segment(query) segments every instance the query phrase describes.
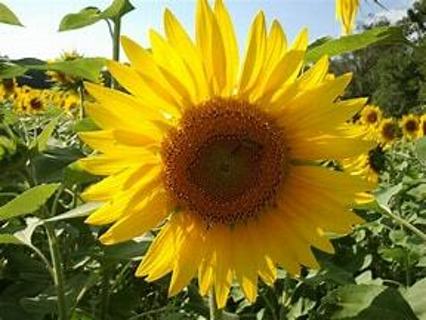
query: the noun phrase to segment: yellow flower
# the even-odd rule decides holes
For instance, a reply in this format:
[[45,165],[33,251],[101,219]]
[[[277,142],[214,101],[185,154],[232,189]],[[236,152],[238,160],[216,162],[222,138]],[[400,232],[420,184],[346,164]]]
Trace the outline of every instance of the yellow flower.
[[402,117],[401,122],[402,131],[405,138],[409,140],[418,138],[421,134],[420,120],[418,116],[411,114]]
[[17,85],[17,84],[15,79],[5,79],[0,81],[0,102],[3,100],[7,100],[12,96],[14,95]]
[[378,131],[379,131],[379,138],[380,142],[384,145],[389,145],[393,143],[398,137],[399,133],[399,129],[398,124],[394,119],[385,119],[380,122],[380,123]]
[[171,12],[166,9],[164,19],[165,37],[154,31],[150,32],[151,50],[145,49],[126,37],[122,37],[122,44],[130,62],[130,67],[111,61],[108,65],[109,70],[130,95],[94,84],[86,84],[86,88],[97,102],[87,105],[87,112],[102,130],[82,133],[80,137],[98,153],[80,161],[80,165],[91,173],[105,177],[102,181],[88,188],[82,196],[88,201],[105,201],[104,205],[88,217],[87,222],[94,225],[113,224],[100,238],[103,244],[109,245],[129,240],[157,227],[159,232],[135,274],[151,282],[172,272],[169,294],[174,295],[184,288],[197,275],[201,295],[213,290],[219,307],[224,307],[233,280],[238,281],[247,299],[252,302],[256,299],[258,278],[271,285],[275,280],[277,264],[293,275],[299,274],[301,266],[319,268],[310,246],[329,252],[335,251],[327,238],[327,232],[345,233],[362,220],[349,209],[356,196],[371,188],[371,184],[357,177],[320,166],[317,160],[349,158],[368,151],[373,144],[357,137],[347,137],[341,127],[364,106],[365,99],[339,100],[351,78],[350,73],[333,78],[327,77],[329,62],[326,56],[301,75],[308,38],[306,29],[300,33],[293,44],[288,46],[284,32],[276,20],[267,32],[263,11],[258,14],[251,25],[245,57],[240,70],[239,51],[232,21],[222,1],[217,0],[212,9],[205,0],[198,0],[196,12],[196,38],[194,42]]
[[359,0],[336,0],[336,13],[337,19],[341,22],[342,26],[342,32],[344,35],[351,34],[354,27],[357,14],[359,6]]
[[384,165],[384,156],[382,148],[378,147],[371,150],[367,154],[362,154],[354,158],[346,159],[342,161],[343,168],[352,175],[358,175],[362,177],[368,181],[374,184],[378,182],[380,172]]
[[361,114],[361,123],[369,127],[377,127],[380,122],[382,117],[382,113],[379,107],[372,105],[368,105],[362,109]]

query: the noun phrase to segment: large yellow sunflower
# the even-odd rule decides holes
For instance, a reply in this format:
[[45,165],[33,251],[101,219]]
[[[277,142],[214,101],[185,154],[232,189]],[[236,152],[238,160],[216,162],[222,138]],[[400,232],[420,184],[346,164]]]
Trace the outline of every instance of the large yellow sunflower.
[[196,9],[196,40],[192,40],[172,13],[166,9],[164,18],[165,36],[150,30],[151,50],[144,49],[126,37],[122,37],[122,44],[132,66],[127,66],[111,61],[107,67],[129,94],[91,84],[85,86],[97,102],[87,105],[87,112],[103,130],[81,134],[81,138],[98,153],[80,162],[87,171],[107,178],[85,190],[85,200],[104,201],[104,205],[88,217],[87,222],[94,225],[113,224],[99,239],[106,245],[122,242],[143,234],[152,228],[159,227],[159,232],[136,272],[150,282],[172,272],[169,294],[173,295],[183,289],[193,277],[197,276],[201,294],[214,291],[218,307],[224,307],[233,280],[238,281],[247,299],[253,302],[256,297],[258,277],[270,285],[275,281],[277,265],[283,267],[292,275],[299,274],[301,266],[319,268],[311,249],[312,245],[329,253],[334,251],[326,236],[328,232],[345,233],[362,220],[350,210],[356,196],[371,188],[371,184],[359,178],[319,166],[320,160],[349,158],[368,151],[372,144],[359,138],[344,136],[344,123],[363,107],[365,99],[339,100],[351,78],[350,73],[335,78],[327,76],[329,63],[325,56],[307,71],[301,73],[308,41],[307,31],[302,31],[291,46],[287,45],[286,37],[279,23],[275,20],[267,32],[264,14],[259,12],[251,25],[245,57],[241,69],[237,41],[230,16],[221,0],[216,1],[212,9],[205,0],[199,0]]
[[359,7],[359,0],[336,0],[336,13],[337,19],[341,22],[342,26],[342,33],[346,35],[351,34],[355,24],[355,21]]

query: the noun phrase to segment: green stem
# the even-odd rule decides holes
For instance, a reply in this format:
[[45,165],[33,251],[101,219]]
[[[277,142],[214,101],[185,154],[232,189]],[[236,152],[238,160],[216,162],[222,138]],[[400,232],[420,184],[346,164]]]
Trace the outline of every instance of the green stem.
[[56,236],[55,231],[53,227],[49,222],[45,226],[49,244],[49,248],[53,267],[54,275],[54,283],[57,295],[58,311],[58,320],[68,320],[64,281],[63,267],[59,247],[58,239]]
[[393,219],[414,233],[422,239],[422,240],[426,242],[426,234],[424,233],[419,229],[410,223],[399,216],[393,213],[389,210],[386,210],[386,213]]
[[110,273],[107,265],[102,268],[102,275],[101,292],[102,296],[100,312],[100,320],[106,320],[108,312],[110,299]]
[[219,310],[217,305],[215,296],[214,291],[215,290],[211,289],[209,295],[209,304],[210,316],[210,320],[223,320],[223,310],[220,309]]
[[[121,24],[121,20],[120,18],[116,18],[113,23],[114,23],[113,33],[112,36],[113,48],[112,59],[115,61],[119,61],[120,57],[120,42]],[[111,77],[111,85],[112,89],[117,87],[117,83],[115,79]]]

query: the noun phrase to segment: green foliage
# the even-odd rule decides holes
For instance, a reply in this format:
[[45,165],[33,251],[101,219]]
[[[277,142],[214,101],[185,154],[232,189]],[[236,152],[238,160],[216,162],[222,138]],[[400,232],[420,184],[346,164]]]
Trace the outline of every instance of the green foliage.
[[48,199],[52,196],[59,186],[59,184],[46,184],[44,185],[39,185],[27,190],[17,197],[0,208],[0,221],[3,220],[28,214],[37,211],[41,206],[45,204]]
[[1,63],[0,61],[0,79],[6,79],[13,78],[24,75],[28,70],[41,70],[45,71],[49,70],[61,72],[67,75],[75,77],[84,80],[88,80],[94,82],[99,82],[99,74],[101,70],[105,65],[106,60],[102,58],[81,58],[78,59],[67,61],[56,62],[38,65],[21,64]]
[[[103,204],[98,202],[83,203],[81,194],[89,184],[100,179],[79,168],[78,160],[92,152],[78,137],[77,132],[98,130],[97,125],[82,113],[72,114],[50,110],[45,114],[22,117],[13,113],[8,103],[0,102],[0,319],[50,320],[59,318],[58,269],[62,270],[63,292],[71,320],[204,319],[209,318],[208,299],[200,296],[196,279],[176,297],[168,297],[169,275],[151,284],[133,275],[158,230],[152,230],[142,237],[113,246],[104,246],[97,240],[106,227],[86,225],[84,219]],[[426,247],[421,235],[426,232],[426,169],[425,138],[412,142],[402,141],[383,153],[380,180],[376,193],[376,202],[355,207],[356,213],[364,218],[366,223],[355,228],[351,234],[344,236],[329,235],[336,253],[332,255],[312,249],[322,268],[318,270],[303,269],[297,280],[279,268],[278,278],[271,288],[259,281],[259,296],[253,305],[248,304],[238,285],[233,286],[223,319],[283,320],[376,319],[426,319]],[[306,61],[313,62],[324,54],[334,57],[333,68],[340,73],[354,70],[354,82],[347,96],[372,95],[373,101],[381,104],[387,113],[397,115],[413,110],[422,111],[425,94],[424,77],[426,73],[424,29],[426,1],[413,5],[412,14],[396,27],[381,25],[361,34],[335,39],[323,38],[311,45]],[[89,58],[39,65],[29,63],[21,65],[1,62],[0,77],[7,78],[23,74],[30,69],[59,71],[83,80],[97,81],[105,59]],[[132,10],[130,1],[115,1],[104,11],[91,7],[63,18],[60,31],[76,29],[104,20],[113,22]],[[82,91],[84,101],[91,99]],[[59,263],[55,251],[60,253]],[[412,43],[406,46],[406,39]]]
[[77,13],[72,13],[64,16],[60,23],[59,31],[67,31],[82,28],[93,24],[99,21],[109,19],[115,21],[134,9],[132,5],[129,0],[114,0],[111,5],[102,11],[95,7],[88,7],[83,9]]
[[375,285],[349,285],[341,287],[330,293],[327,299],[335,299],[335,303],[338,310],[332,314],[331,319],[378,319],[380,318],[392,320],[398,320],[402,319],[413,320],[417,319],[410,306],[396,289],[390,287]]
[[1,3],[0,4],[0,23],[3,23],[12,25],[23,26],[17,17],[5,4]]
[[326,38],[316,42],[310,46],[305,58],[305,62],[314,62],[321,58],[323,55],[327,55],[331,57],[358,50],[375,45],[402,44],[406,44],[409,43],[404,36],[401,28],[397,27],[377,27],[359,34],[346,36],[336,39],[328,39]]

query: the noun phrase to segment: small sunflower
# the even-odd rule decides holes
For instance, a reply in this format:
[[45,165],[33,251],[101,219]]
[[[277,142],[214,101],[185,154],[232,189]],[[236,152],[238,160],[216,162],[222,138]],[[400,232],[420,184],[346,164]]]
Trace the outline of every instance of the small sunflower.
[[355,24],[355,21],[359,7],[359,0],[336,0],[336,13],[337,19],[341,22],[342,26],[342,33],[345,35],[351,34]]
[[411,114],[402,117],[401,122],[401,126],[403,134],[404,137],[409,140],[418,138],[421,134],[420,120],[418,116]]
[[362,154],[354,158],[346,159],[342,161],[343,169],[353,175],[360,176],[369,182],[375,184],[378,182],[380,173],[383,169],[385,165],[385,158],[383,150],[381,147],[377,147],[372,149],[366,154]]
[[384,145],[389,145],[393,143],[398,138],[399,132],[399,127],[397,122],[393,119],[385,119],[380,122],[380,123],[378,131],[379,133],[379,138],[380,142]]
[[106,178],[85,190],[83,197],[88,201],[103,201],[104,205],[89,216],[85,222],[96,225],[113,224],[100,238],[101,243],[108,245],[130,240],[158,226],[160,230],[135,274],[151,282],[172,272],[169,294],[175,295],[197,276],[201,295],[213,290],[219,308],[224,307],[233,280],[238,281],[247,299],[252,302],[256,299],[258,276],[269,285],[275,281],[277,265],[284,268],[292,275],[299,275],[302,266],[319,268],[310,246],[329,252],[335,251],[327,238],[327,232],[345,233],[362,220],[349,209],[355,198],[371,188],[371,184],[357,177],[320,166],[321,160],[354,157],[371,149],[372,143],[356,137],[348,137],[341,126],[364,106],[365,99],[343,100],[339,98],[351,80],[351,74],[328,78],[329,59],[325,56],[307,71],[301,74],[308,39],[306,30],[302,31],[291,46],[287,45],[285,34],[276,20],[267,32],[263,11],[256,16],[251,26],[245,58],[241,68],[238,45],[230,16],[221,0],[217,0],[212,9],[206,0],[199,0],[196,11],[196,38],[194,42],[171,12],[166,9],[164,19],[165,37],[154,31],[150,32],[151,50],[144,49],[126,37],[122,37],[122,44],[131,64],[127,66],[111,61],[107,68],[129,94],[92,84],[86,84],[86,89],[97,101],[87,105],[87,112],[102,130],[82,133],[81,138],[97,152],[79,163],[88,171]]
[[13,96],[17,87],[17,84],[15,79],[4,79],[0,81],[0,101],[3,100],[7,100],[12,96]]
[[379,107],[374,105],[367,105],[362,109],[361,113],[361,117],[360,119],[362,124],[366,125],[368,127],[377,127],[379,124],[382,118],[382,113]]

